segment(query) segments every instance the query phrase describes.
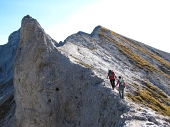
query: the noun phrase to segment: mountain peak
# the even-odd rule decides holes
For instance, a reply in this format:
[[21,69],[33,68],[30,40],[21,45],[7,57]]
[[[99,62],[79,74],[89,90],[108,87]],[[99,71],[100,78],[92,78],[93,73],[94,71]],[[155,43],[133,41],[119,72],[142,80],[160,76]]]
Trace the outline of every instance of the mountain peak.
[[[40,26],[40,25],[37,20],[28,15],[27,15],[23,17],[21,25],[29,24],[35,24],[39,26]],[[22,27],[23,26],[21,26],[21,27]]]
[[91,36],[93,36],[98,35],[99,31],[99,30],[103,27],[99,25],[95,27],[91,34]]
[[95,27],[91,34],[92,37],[99,35],[101,32],[102,31],[112,31],[102,26],[99,25]]
[[22,20],[22,24],[24,24],[32,21],[36,21],[37,20],[28,15],[27,15],[25,16],[24,16]]
[[26,18],[33,18],[29,15],[27,15],[23,17],[23,19]]
[[[21,41],[22,39],[24,40],[28,40],[29,38],[33,38],[33,37],[37,39],[39,38],[39,39],[45,34],[41,34],[41,33],[45,33],[44,30],[37,21],[37,20],[28,15],[26,16],[22,19],[21,28],[20,37]],[[23,42],[22,40],[21,42]]]

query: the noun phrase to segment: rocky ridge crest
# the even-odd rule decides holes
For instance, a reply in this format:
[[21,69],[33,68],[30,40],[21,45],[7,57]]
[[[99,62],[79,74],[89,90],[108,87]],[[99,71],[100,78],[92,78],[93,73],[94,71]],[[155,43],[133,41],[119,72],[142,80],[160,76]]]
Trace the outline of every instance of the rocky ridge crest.
[[[15,63],[15,70],[14,81],[16,108],[15,116],[16,120],[16,126],[44,126],[48,127],[63,126],[111,126],[115,125],[118,126],[121,124],[121,120],[117,120],[120,119],[121,111],[125,110],[125,104],[117,97],[113,94],[112,96],[110,95],[111,91],[110,89],[104,87],[104,83],[102,79],[98,77],[89,69],[73,63],[64,55],[60,53],[54,45],[53,41],[49,38],[38,24],[36,20],[30,17],[24,17],[21,28],[20,40],[19,49],[16,56]],[[115,110],[114,108],[118,109],[120,110]],[[110,103],[109,105],[106,103]]]
[[[168,102],[168,94],[170,82],[169,74],[170,70],[169,61],[170,59],[169,54],[153,48],[118,34],[101,26],[96,27],[91,34],[79,32],[68,37],[65,41],[58,44],[48,35],[45,32],[36,20],[29,16],[25,16],[22,21],[20,32],[20,41],[15,61],[14,83],[15,91],[16,110],[15,113],[15,127],[38,126],[51,127],[60,126],[64,127],[81,126],[83,127],[88,126],[104,127],[102,126],[123,126],[127,127],[146,126],[169,126],[168,118],[165,113],[168,109],[170,105]],[[119,98],[117,89],[111,91],[111,85],[106,77],[108,69],[113,69],[116,73],[117,76],[122,75],[128,84],[125,91],[126,95],[124,101]],[[154,97],[149,94],[153,94],[159,101],[154,101],[152,106],[159,105],[161,106],[157,109],[151,108],[146,99],[147,94],[151,101]],[[6,117],[6,121],[10,119],[10,122],[2,122],[4,127],[5,125],[14,126],[14,120]],[[163,112],[159,112],[159,108],[163,108]],[[162,96],[158,96],[154,91],[155,91]],[[139,104],[141,102],[144,104]]]

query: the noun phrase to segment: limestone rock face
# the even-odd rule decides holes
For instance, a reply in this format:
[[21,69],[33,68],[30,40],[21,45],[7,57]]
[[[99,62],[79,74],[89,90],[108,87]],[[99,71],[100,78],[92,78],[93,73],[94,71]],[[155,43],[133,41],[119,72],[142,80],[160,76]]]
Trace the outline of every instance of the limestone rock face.
[[49,37],[41,27],[37,21],[29,16],[23,17],[20,33],[20,40],[18,49],[17,54],[15,59],[14,82],[15,96],[16,106],[15,117],[16,127],[74,127],[88,127],[121,126],[123,120],[120,116],[128,109],[127,104],[112,92],[110,88],[106,87],[104,80],[96,75],[91,69],[82,66],[71,61],[68,57],[61,53],[59,49],[55,46],[55,42]]

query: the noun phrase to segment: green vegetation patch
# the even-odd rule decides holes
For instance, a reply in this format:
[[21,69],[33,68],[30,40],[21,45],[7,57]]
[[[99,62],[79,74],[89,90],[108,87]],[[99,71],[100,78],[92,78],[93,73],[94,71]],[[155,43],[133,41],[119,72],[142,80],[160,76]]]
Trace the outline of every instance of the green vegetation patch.
[[170,116],[170,98],[168,98],[168,96],[162,91],[156,87],[148,83],[146,83],[146,86],[142,89],[136,91],[135,94],[135,95],[131,93],[126,96],[133,101],[144,105],[147,106],[161,114],[165,116]]

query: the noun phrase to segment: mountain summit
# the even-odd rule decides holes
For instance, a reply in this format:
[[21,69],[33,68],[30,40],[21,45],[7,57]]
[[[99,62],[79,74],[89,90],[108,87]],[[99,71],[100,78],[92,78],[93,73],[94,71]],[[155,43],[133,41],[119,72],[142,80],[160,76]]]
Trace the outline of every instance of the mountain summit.
[[[4,96],[0,101],[1,115],[1,119],[0,123],[3,127],[7,126],[24,127],[30,126],[55,127],[57,126],[62,127],[85,127],[89,126],[98,127],[107,127],[122,126],[126,127],[147,126],[170,126],[170,97],[170,54],[156,49],[121,35],[101,26],[96,27],[91,34],[80,32],[67,37],[65,41],[60,43],[59,44],[48,35],[45,32],[38,22],[33,18],[28,15],[22,19],[21,27],[19,31],[19,43],[15,57],[15,62],[11,61],[12,69],[14,69],[14,77],[12,74],[14,85],[14,97],[15,101],[12,99],[13,93]],[[115,71],[117,77],[122,76],[127,84],[125,91],[125,99],[120,99],[117,88],[114,90],[111,89],[110,81],[106,77],[109,68]],[[0,88],[4,88],[5,84],[6,78],[1,78],[4,82],[0,84]],[[2,50],[7,52],[8,48]],[[1,72],[5,73],[6,70],[2,70]],[[14,107],[15,109],[15,118],[14,115]],[[8,108],[4,108],[6,104]],[[5,63],[8,67],[8,62]]]

